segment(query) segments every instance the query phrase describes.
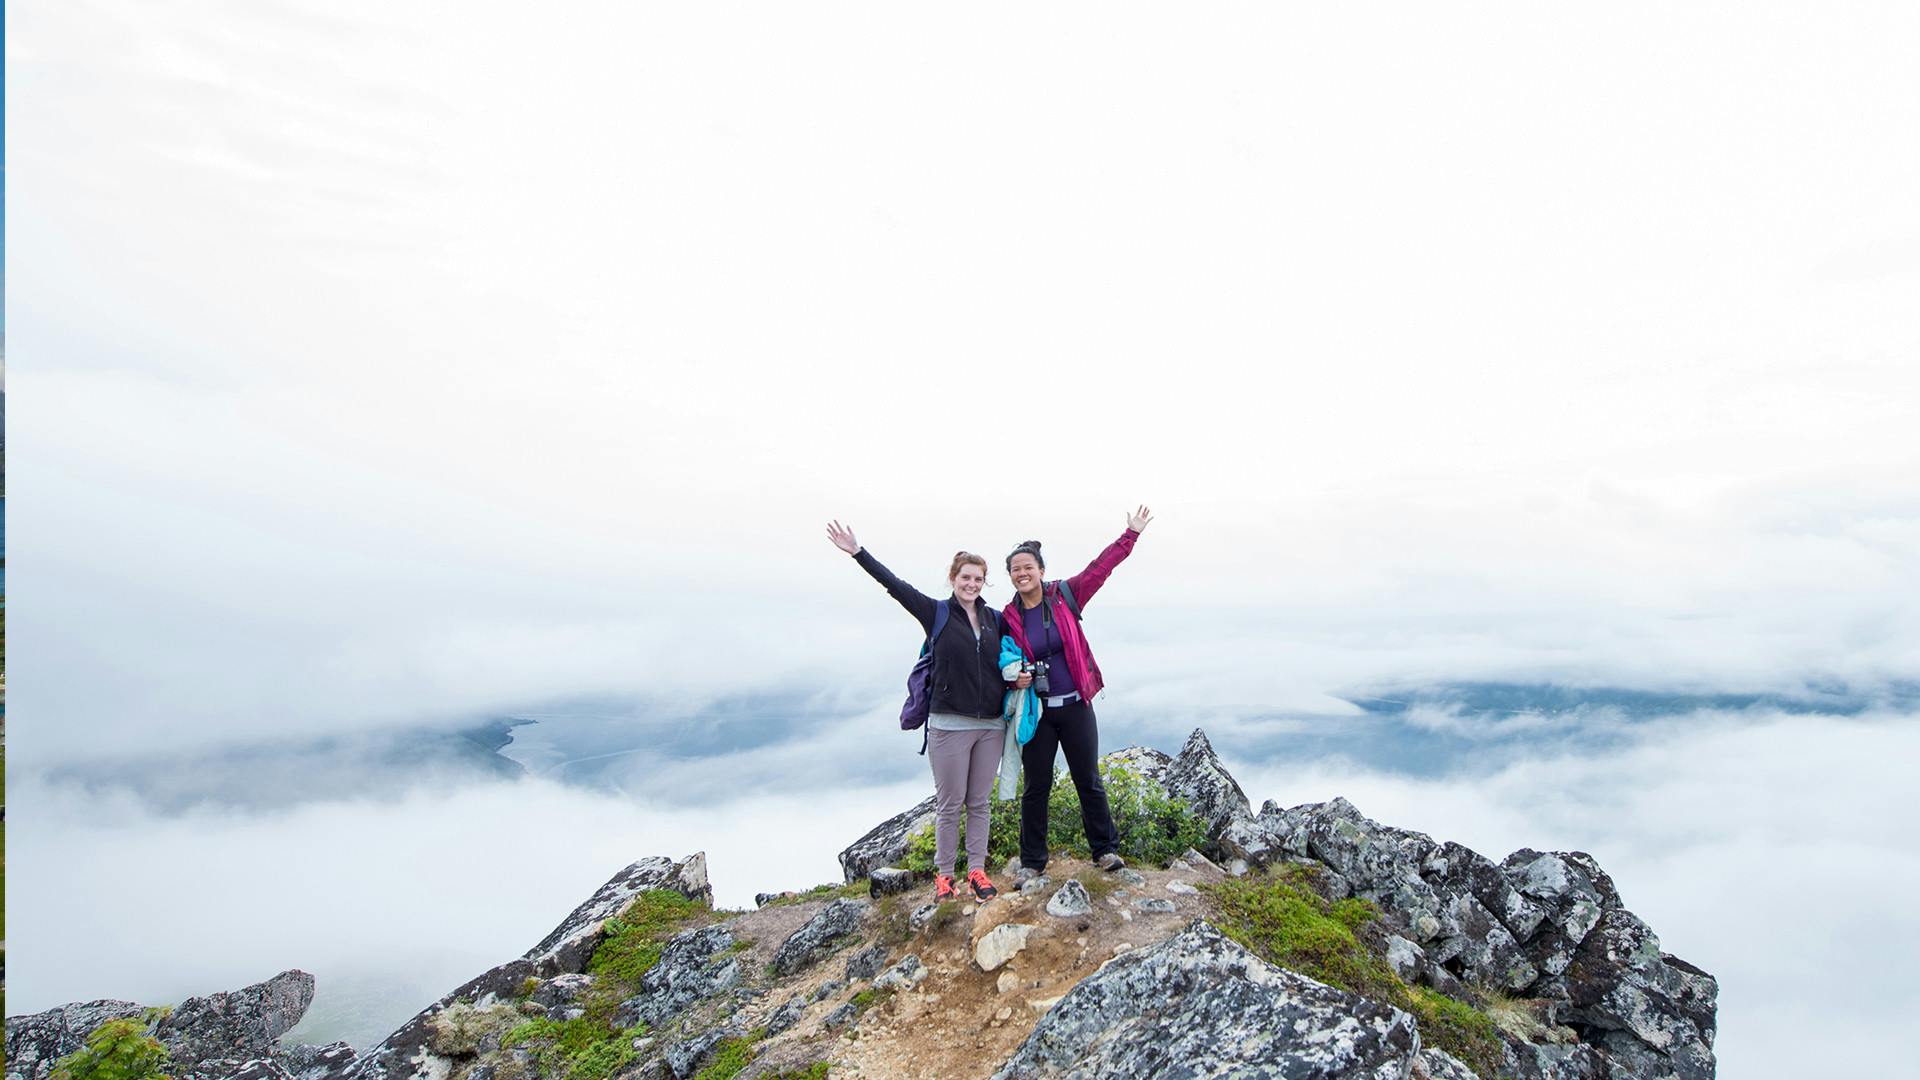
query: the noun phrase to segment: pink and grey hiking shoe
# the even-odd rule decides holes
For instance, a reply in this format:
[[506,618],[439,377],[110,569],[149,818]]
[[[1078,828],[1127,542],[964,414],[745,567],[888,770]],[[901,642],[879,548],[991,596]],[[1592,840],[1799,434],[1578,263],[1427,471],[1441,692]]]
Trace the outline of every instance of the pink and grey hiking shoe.
[[974,869],[969,872],[968,882],[973,895],[977,902],[984,903],[998,895],[998,890],[982,869]]
[[943,902],[957,897],[957,893],[951,876],[946,874],[935,874],[935,893],[934,898],[935,902]]

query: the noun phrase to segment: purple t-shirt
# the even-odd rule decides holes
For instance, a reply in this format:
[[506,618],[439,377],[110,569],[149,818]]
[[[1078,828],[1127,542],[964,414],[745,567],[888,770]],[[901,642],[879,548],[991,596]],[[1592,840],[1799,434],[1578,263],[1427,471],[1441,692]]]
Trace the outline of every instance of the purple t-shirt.
[[1078,691],[1064,654],[1063,643],[1055,623],[1051,620],[1043,618],[1043,613],[1052,605],[1049,600],[1032,608],[1022,608],[1023,626],[1034,659],[1044,661],[1049,664],[1047,697],[1058,697]]

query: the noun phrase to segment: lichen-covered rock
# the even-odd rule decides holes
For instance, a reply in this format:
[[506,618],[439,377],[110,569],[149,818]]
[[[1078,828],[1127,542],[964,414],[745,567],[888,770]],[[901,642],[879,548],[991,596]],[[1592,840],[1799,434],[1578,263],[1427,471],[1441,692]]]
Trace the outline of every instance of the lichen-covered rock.
[[[1509,1038],[1504,1041],[1504,1065],[1502,1077],[1510,1077],[1514,1080],[1610,1080],[1613,1074],[1606,1059],[1592,1047],[1584,1044],[1531,1043]],[[1663,1075],[1657,1071],[1644,1073],[1636,1072],[1627,1073],[1626,1078],[1655,1077]]]
[[174,1072],[174,1080],[293,1080],[293,1074],[274,1058],[256,1058],[244,1060],[229,1059],[206,1060],[191,1069]]
[[1184,932],[1154,946],[1125,953],[1082,981],[1053,1006],[995,1076],[995,1080],[1046,1078],[1273,1076],[1301,1080],[1335,1077],[1374,1080],[1405,1080],[1420,1044],[1412,1016],[1267,964],[1204,921],[1195,920]]
[[1203,730],[1196,727],[1160,782],[1170,796],[1186,801],[1192,813],[1204,823],[1208,844],[1218,850],[1218,836],[1233,823],[1252,817],[1251,805],[1245,793],[1219,760]]
[[1455,933],[1431,946],[1428,951],[1438,962],[1457,961],[1462,976],[1468,981],[1510,991],[1518,991],[1532,984],[1540,972],[1526,957],[1511,934],[1475,897],[1466,893],[1457,893],[1445,898],[1445,920],[1458,929]]
[[765,1035],[770,1038],[787,1030],[800,1020],[805,1012],[808,1002],[796,997],[785,1003],[768,1015],[764,1023]]
[[571,1018],[585,1012],[579,1000],[596,981],[593,976],[582,973],[568,973],[542,981],[529,997],[530,1001],[547,1009],[549,1018],[559,1020]]
[[917,955],[909,954],[896,964],[875,978],[873,985],[880,989],[903,990],[917,985],[929,977],[930,972],[922,963]]
[[1390,968],[1404,981],[1411,983],[1416,980],[1426,961],[1425,951],[1418,945],[1400,934],[1390,934],[1385,941],[1385,958]]
[[[172,1074],[184,1080],[231,1075],[244,1066],[264,1076],[287,1068],[275,1060],[280,1036],[297,1024],[312,1001],[315,983],[312,974],[292,969],[242,989],[189,998],[171,1009],[153,1025],[153,1034],[169,1050]],[[44,1080],[60,1058],[81,1049],[87,1036],[107,1021],[140,1017],[149,1011],[133,1001],[100,1000],[66,1005],[40,1013],[9,1018],[6,1023],[6,1076],[11,1080]]]
[[861,950],[848,958],[845,969],[845,978],[849,982],[871,979],[881,972],[886,966],[889,950],[885,945],[877,944]]
[[353,1048],[344,1041],[320,1045],[301,1044],[283,1045],[274,1058],[297,1080],[322,1080],[326,1077],[343,1073],[351,1066],[357,1055]]
[[1169,900],[1158,898],[1141,898],[1136,901],[1135,906],[1141,912],[1153,914],[1166,914],[1173,913],[1176,909],[1175,904]]
[[741,976],[739,960],[731,954],[736,940],[726,925],[718,925],[684,931],[673,936],[664,944],[659,958],[640,979],[640,992],[622,1003],[615,1019],[621,1027],[629,1027],[640,1021],[655,1029],[696,1003],[725,992],[739,984]]
[[429,1046],[436,1017],[459,1001],[485,1007],[514,996],[534,973],[534,964],[523,957],[495,967],[456,988],[412,1017],[400,1028],[356,1058],[346,1069],[344,1075],[359,1080],[386,1080],[390,1078],[415,1077],[428,1078],[443,1074],[448,1061],[433,1054]]
[[895,867],[878,867],[869,872],[869,895],[876,899],[886,895],[901,893],[911,890],[914,882],[914,876],[910,871]]
[[1297,816],[1268,800],[1257,816],[1239,817],[1228,822],[1213,839],[1221,857],[1230,861],[1236,860],[1252,867],[1267,866],[1290,855],[1304,855],[1306,850],[1305,839]]
[[789,975],[819,960],[839,945],[843,939],[857,931],[872,908],[870,902],[852,898],[841,898],[833,901],[785,940],[776,952],[772,965],[774,973],[779,976]]
[[250,1064],[273,1057],[280,1036],[296,1025],[312,1002],[315,986],[313,975],[293,969],[239,990],[189,998],[175,1007],[156,1025],[155,1036],[167,1047],[177,1076],[197,1072],[196,1063],[226,1060]]
[[6,1080],[45,1080],[58,1059],[82,1049],[87,1034],[108,1021],[141,1016],[144,1006],[133,1002],[104,999],[65,1005],[38,1013],[11,1017],[5,1021]]
[[1506,871],[1499,865],[1458,843],[1446,842],[1429,857],[1423,869],[1423,876],[1441,893],[1454,892],[1470,895],[1499,921],[1517,942],[1530,938],[1548,914],[1548,908],[1523,894],[1515,888]]
[[1658,938],[1644,922],[1622,907],[1606,910],[1592,932],[1586,936],[1562,979],[1568,1004],[1567,1021],[1599,1036],[1595,1040],[1615,1063],[1634,1070],[1627,1075],[1672,1075],[1681,1080],[1709,1080],[1714,1074],[1713,1044],[1717,1009],[1717,984],[1713,977],[1686,962],[1662,952]]
[[709,906],[713,897],[707,877],[705,853],[701,852],[677,861],[662,857],[648,857],[629,865],[602,886],[524,956],[539,976],[581,972],[601,940],[605,922],[622,912],[643,890],[670,890]]
[[932,825],[934,814],[934,798],[928,797],[910,809],[879,824],[841,852],[838,857],[843,870],[844,880],[849,883],[868,877],[878,868],[896,866],[904,859],[912,835]]
[[686,1080],[697,1072],[705,1060],[720,1043],[743,1036],[744,1032],[737,1024],[729,1023],[696,1034],[691,1037],[667,1046],[663,1054],[665,1064],[675,1080]]
[[1414,1063],[1411,1075],[1412,1080],[1483,1080],[1466,1065],[1445,1052],[1436,1048],[1425,1048],[1420,1051]]
[[1046,906],[1048,914],[1063,918],[1072,918],[1090,915],[1093,910],[1092,900],[1084,885],[1076,880],[1069,879],[1062,884],[1049,899]]

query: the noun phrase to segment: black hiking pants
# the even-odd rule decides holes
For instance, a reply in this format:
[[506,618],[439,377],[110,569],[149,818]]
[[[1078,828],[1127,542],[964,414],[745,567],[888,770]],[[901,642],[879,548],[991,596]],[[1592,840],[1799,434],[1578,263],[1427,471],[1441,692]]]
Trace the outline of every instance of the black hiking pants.
[[1111,815],[1104,786],[1098,772],[1098,730],[1091,704],[1082,699],[1066,706],[1044,708],[1032,739],[1021,749],[1025,781],[1021,807],[1020,856],[1022,866],[1042,871],[1048,862],[1048,802],[1053,782],[1056,751],[1063,751],[1079,798],[1082,822],[1093,858],[1118,850],[1119,840]]

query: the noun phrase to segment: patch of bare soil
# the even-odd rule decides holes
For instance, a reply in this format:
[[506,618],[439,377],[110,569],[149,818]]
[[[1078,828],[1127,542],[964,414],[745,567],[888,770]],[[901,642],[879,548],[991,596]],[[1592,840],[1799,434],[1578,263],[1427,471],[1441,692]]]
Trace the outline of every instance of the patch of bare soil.
[[[1103,873],[1082,860],[1057,858],[1049,866],[1046,886],[1020,893],[1004,879],[1002,896],[976,908],[970,901],[923,931],[905,931],[905,914],[932,899],[927,888],[889,899],[876,921],[878,938],[890,945],[890,964],[911,952],[930,970],[927,979],[908,990],[872,993],[854,1021],[831,1029],[823,1021],[870,985],[862,979],[825,993],[792,1029],[763,1042],[747,1078],[822,1059],[832,1062],[831,1077],[910,1078],[974,1078],[990,1076],[1027,1036],[1040,1016],[1082,979],[1116,955],[1167,939],[1204,912],[1202,896],[1182,888],[1221,879],[1221,871],[1210,865],[1173,869],[1131,868],[1138,878]],[[818,965],[811,972],[778,985],[741,1014],[750,1026],[794,998],[809,999],[827,982],[842,980],[848,949]],[[974,960],[981,939],[1002,923],[1032,926],[1024,947],[997,971],[983,971]],[[1094,909],[1087,915],[1060,917],[1046,911],[1049,898],[1070,878],[1086,885]],[[755,953],[779,946],[770,923],[760,936],[744,917],[739,931],[756,937]],[[777,911],[805,911],[792,922],[795,929],[820,906],[806,903]],[[1142,910],[1141,901],[1171,901],[1172,912]]]

